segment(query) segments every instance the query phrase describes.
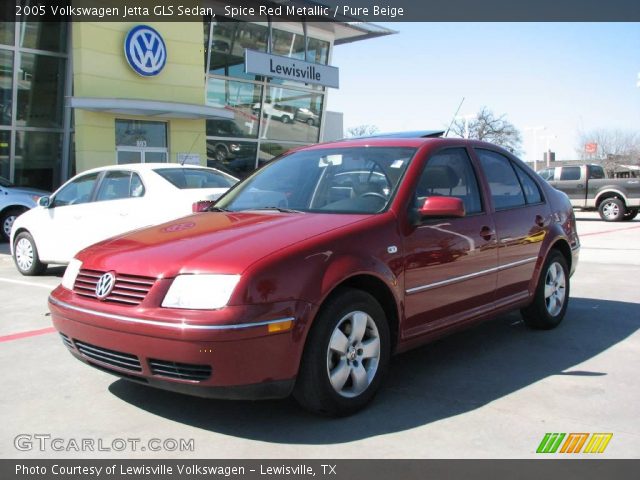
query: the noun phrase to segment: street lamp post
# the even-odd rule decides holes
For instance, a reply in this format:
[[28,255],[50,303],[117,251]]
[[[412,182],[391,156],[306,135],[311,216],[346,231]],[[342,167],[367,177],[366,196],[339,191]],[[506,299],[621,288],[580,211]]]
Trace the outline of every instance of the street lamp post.
[[546,140],[546,152],[547,156],[546,165],[548,168],[550,165],[550,140],[557,139],[557,135],[548,135],[540,137],[542,140]]
[[524,131],[529,131],[533,132],[533,141],[534,145],[533,152],[533,168],[535,172],[537,169],[537,132],[541,131],[546,130],[546,126],[536,126],[534,127],[525,127]]

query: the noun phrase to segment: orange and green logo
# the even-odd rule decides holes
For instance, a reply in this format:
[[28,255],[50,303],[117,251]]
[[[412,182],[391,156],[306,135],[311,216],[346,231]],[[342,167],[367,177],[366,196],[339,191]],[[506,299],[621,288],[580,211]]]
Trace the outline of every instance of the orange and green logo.
[[611,440],[613,433],[546,433],[538,447],[535,453],[546,453],[550,454],[559,453],[584,453],[588,454],[603,453]]

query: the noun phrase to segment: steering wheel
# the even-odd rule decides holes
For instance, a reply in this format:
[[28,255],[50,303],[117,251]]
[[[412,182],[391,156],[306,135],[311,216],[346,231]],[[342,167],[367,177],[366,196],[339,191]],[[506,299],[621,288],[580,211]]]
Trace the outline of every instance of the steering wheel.
[[362,198],[369,196],[379,198],[383,200],[385,202],[387,202],[387,197],[386,197],[382,194],[375,192],[366,192],[360,195],[361,199]]

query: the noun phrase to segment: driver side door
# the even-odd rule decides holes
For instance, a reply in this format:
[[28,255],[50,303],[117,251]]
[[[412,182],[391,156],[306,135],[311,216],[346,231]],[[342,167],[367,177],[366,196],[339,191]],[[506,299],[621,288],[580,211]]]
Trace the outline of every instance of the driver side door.
[[493,218],[483,196],[474,165],[466,149],[462,147],[439,150],[427,162],[420,176],[414,196],[416,209],[430,196],[448,196],[460,198],[465,206],[465,216],[452,218],[425,218],[411,229],[404,240],[405,255],[404,260],[406,321],[404,331],[405,339],[431,332],[468,319],[492,308],[496,285],[497,245]]
[[39,221],[35,222],[32,233],[37,244],[42,261],[67,263],[83,244],[83,238],[88,235],[92,227],[91,203],[101,172],[97,172],[80,176],[74,179],[53,195],[49,208],[43,210]]

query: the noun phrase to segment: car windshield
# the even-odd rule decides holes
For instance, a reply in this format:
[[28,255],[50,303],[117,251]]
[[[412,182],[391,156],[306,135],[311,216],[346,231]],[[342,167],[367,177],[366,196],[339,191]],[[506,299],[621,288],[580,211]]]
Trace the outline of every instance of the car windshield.
[[176,187],[180,189],[215,188],[229,188],[237,183],[237,179],[220,171],[194,168],[161,168],[153,170],[159,175]]
[[12,187],[13,185],[11,182],[3,177],[0,177],[0,186],[5,187]]
[[287,209],[308,212],[335,213],[378,213],[387,208],[406,169],[417,149],[406,147],[344,147],[339,148],[307,150],[295,152],[269,164],[244,181],[216,204],[217,209],[223,209],[232,211],[264,209]]

